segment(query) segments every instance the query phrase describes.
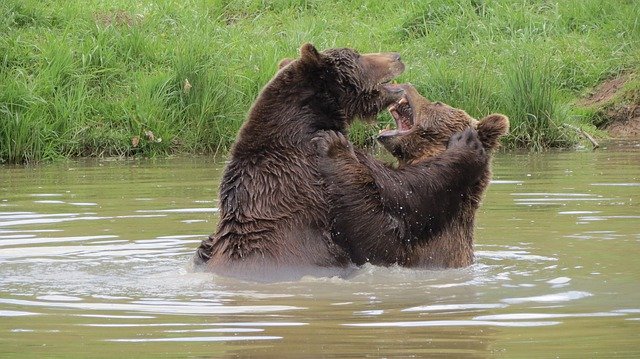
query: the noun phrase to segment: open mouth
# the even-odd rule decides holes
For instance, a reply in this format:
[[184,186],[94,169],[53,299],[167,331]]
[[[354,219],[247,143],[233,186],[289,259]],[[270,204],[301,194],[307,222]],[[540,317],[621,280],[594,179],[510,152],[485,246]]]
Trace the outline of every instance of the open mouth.
[[388,107],[389,112],[396,123],[396,129],[392,129],[388,127],[380,131],[379,135],[383,136],[386,135],[394,135],[398,133],[409,131],[413,127],[414,123],[414,112],[412,107],[405,94],[399,100]]

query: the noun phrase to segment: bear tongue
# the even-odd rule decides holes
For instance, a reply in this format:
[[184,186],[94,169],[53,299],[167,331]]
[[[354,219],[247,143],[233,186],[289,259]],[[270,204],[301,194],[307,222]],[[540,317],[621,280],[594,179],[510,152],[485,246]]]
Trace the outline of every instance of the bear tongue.
[[390,126],[386,126],[388,127],[384,129],[381,129],[378,134],[378,138],[385,137],[394,136],[398,134],[400,132],[397,130],[388,128]]
[[410,130],[412,126],[411,122],[404,117],[400,119],[400,122],[399,129],[403,131],[406,130]]

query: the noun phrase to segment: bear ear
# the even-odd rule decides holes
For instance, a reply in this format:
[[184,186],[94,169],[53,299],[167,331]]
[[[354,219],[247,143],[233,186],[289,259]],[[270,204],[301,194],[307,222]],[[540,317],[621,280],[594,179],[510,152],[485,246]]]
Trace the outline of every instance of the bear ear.
[[288,58],[283,58],[278,64],[278,69],[282,69],[283,68],[295,60]]
[[509,129],[509,121],[507,117],[501,114],[493,114],[488,116],[487,116],[478,122],[477,129],[479,137],[485,148],[491,150],[497,147],[499,143],[499,138],[507,134]]
[[309,43],[305,43],[307,44],[302,45],[300,49],[300,53],[301,61],[308,64],[319,64],[321,59],[321,55],[313,45]]
[[491,114],[482,119],[479,124],[481,128],[482,127],[486,129],[490,129],[489,128],[499,136],[507,135],[509,128],[509,121],[506,115],[498,114]]

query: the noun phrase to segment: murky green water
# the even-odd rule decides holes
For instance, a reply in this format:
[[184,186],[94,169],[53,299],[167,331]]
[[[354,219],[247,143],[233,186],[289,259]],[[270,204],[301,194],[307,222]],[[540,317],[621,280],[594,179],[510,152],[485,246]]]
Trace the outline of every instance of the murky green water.
[[265,357],[573,357],[640,357],[640,144],[623,142],[595,152],[570,152],[538,154],[499,154],[494,163],[494,177],[477,220],[477,264],[464,270],[428,271],[366,266],[349,278],[308,278],[292,283],[254,284],[189,272],[186,265],[198,242],[212,231],[216,223],[217,184],[223,163],[200,158],[117,162],[94,161],[22,168],[0,167],[0,357],[209,357],[242,356]]

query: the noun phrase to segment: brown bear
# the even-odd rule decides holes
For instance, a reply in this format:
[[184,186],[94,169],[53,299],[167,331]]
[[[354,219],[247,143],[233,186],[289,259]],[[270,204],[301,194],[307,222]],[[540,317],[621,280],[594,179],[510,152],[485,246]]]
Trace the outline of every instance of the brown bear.
[[[463,111],[438,102],[432,102],[421,96],[412,85],[399,85],[405,93],[402,99],[388,109],[397,124],[397,129],[382,131],[377,138],[399,161],[397,168],[382,163],[370,156],[354,151],[344,136],[334,132],[322,133],[316,141],[321,155],[320,168],[329,189],[332,212],[332,236],[337,243],[344,247],[356,264],[396,265],[426,268],[449,268],[469,266],[473,261],[473,231],[475,214],[491,176],[488,152],[496,148],[500,137],[507,133],[509,124],[505,115],[493,114],[478,122]],[[469,146],[478,146],[476,152],[469,152]],[[461,156],[460,151],[468,153]]]
[[333,241],[330,235],[329,208],[325,192],[317,166],[316,148],[311,141],[319,131],[329,130],[343,133],[354,118],[371,118],[402,97],[402,89],[388,83],[404,71],[404,66],[398,53],[361,54],[349,48],[333,49],[319,52],[310,43],[301,46],[299,59],[282,61],[278,72],[262,90],[252,107],[230,152],[230,160],[224,171],[220,186],[219,222],[215,233],[201,243],[194,258],[196,265],[204,265],[206,270],[221,274],[260,280],[292,279],[307,274],[318,274],[325,268],[344,268],[351,265],[349,255]]

